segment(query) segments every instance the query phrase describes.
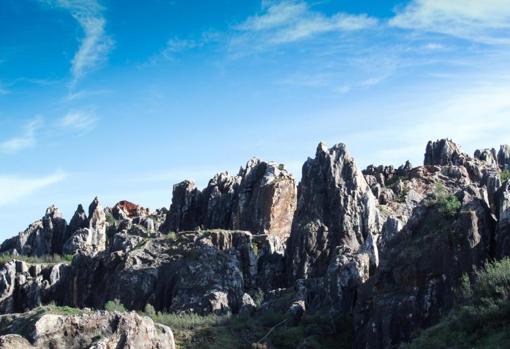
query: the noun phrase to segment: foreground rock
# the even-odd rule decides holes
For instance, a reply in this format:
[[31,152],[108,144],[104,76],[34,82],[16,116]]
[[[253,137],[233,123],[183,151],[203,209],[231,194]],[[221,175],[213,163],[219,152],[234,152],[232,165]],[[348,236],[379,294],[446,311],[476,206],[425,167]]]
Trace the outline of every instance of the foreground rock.
[[0,349],[34,348],[73,349],[89,348],[104,349],[112,348],[119,349],[175,349],[175,344],[173,334],[170,328],[153,322],[150,318],[140,316],[135,313],[111,313],[103,311],[85,311],[77,315],[63,315],[56,313],[41,313],[41,309],[30,313],[0,316]]

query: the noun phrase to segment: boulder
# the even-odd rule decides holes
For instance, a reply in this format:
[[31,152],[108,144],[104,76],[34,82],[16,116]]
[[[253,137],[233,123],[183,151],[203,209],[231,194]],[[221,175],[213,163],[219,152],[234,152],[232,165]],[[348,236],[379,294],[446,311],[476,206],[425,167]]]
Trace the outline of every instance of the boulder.
[[78,349],[82,348],[151,349],[175,349],[175,344],[173,334],[170,328],[153,322],[150,318],[141,316],[133,312],[129,313],[113,313],[102,311],[77,311],[78,315],[60,315],[57,308],[56,314],[49,311],[38,317],[35,313],[1,316],[0,321],[3,325],[0,331],[0,349],[31,348]]

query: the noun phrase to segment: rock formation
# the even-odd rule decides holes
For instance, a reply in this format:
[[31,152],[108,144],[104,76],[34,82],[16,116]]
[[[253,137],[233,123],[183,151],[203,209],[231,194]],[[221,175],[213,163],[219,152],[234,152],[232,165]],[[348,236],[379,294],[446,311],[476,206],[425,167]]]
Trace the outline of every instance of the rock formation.
[[175,185],[173,191],[172,203],[163,228],[164,231],[179,231],[194,230],[198,228],[207,229],[221,229],[246,230],[256,234],[269,234],[285,238],[289,235],[296,203],[296,190],[294,178],[280,165],[265,162],[252,158],[237,176],[230,176],[226,173],[220,173],[210,180],[208,186],[202,191],[198,190],[192,181],[184,181]]
[[357,169],[353,159],[348,153],[345,145],[339,144],[329,149],[322,142],[317,149],[315,159],[310,159],[304,164],[302,179],[298,189],[298,204],[287,249],[287,264],[291,280],[324,278],[312,281],[308,288],[308,298],[330,299],[332,303],[347,311],[354,306],[356,288],[368,279],[371,268],[378,266],[378,253],[377,242],[381,228],[380,216],[376,205],[376,201],[361,171]]
[[0,316],[0,322],[3,326],[0,330],[0,349],[14,349],[25,348],[42,349],[49,348],[60,349],[109,348],[126,349],[130,348],[163,349],[175,349],[175,343],[172,331],[166,326],[154,323],[150,318],[140,316],[135,313],[112,313],[101,311],[84,311],[76,315],[65,315],[48,312],[39,317],[34,313]]
[[[53,254],[73,254],[72,263],[32,263],[7,260],[0,269],[0,313],[24,312],[50,302],[80,308],[103,308],[106,302],[117,299],[130,310],[143,310],[149,303],[158,311],[177,313],[219,314],[240,313],[250,316],[264,309],[283,311],[292,326],[297,326],[309,314],[353,317],[354,348],[394,348],[410,340],[422,329],[433,325],[454,306],[462,274],[469,274],[489,260],[504,258],[510,254],[510,181],[502,182],[503,170],[510,167],[510,148],[476,150],[472,158],[451,140],[439,140],[427,144],[423,166],[414,167],[408,162],[401,166],[369,166],[361,172],[343,143],[329,148],[320,143],[313,158],[306,161],[297,191],[293,177],[279,164],[252,159],[234,177],[223,172],[213,177],[204,190],[198,190],[192,181],[184,181],[174,186],[171,208],[152,211],[124,200],[110,208],[103,209],[96,197],[86,213],[80,204],[68,226],[57,208],[50,207],[43,218],[15,237],[3,242],[0,252],[15,255],[46,257]],[[165,331],[154,333],[154,325],[132,315],[90,312],[75,318],[53,315],[41,322],[32,334],[17,333],[10,324],[25,320],[21,314],[0,320],[0,345],[43,347],[50,341],[69,348],[76,344],[60,333],[76,333],[76,327],[81,327],[83,344],[94,338],[87,326],[100,326],[107,346],[136,340],[154,347],[166,342]],[[109,327],[112,321],[124,321],[121,317],[128,317],[126,327]],[[48,335],[44,326],[58,322],[57,330]]]

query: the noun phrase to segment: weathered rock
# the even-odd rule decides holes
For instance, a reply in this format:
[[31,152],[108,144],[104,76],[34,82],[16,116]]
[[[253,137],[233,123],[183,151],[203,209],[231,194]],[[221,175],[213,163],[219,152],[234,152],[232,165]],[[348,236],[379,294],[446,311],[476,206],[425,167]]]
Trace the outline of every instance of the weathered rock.
[[377,265],[377,256],[375,242],[380,231],[381,225],[375,199],[361,172],[357,168],[352,157],[348,153],[345,145],[340,144],[328,149],[322,143],[318,146],[315,159],[310,159],[304,164],[302,179],[298,191],[298,205],[293,224],[288,250],[289,269],[293,279],[324,276],[334,258],[334,251],[339,246],[345,246],[355,253],[361,249],[372,250],[371,261],[373,265]]
[[506,181],[496,193],[495,196],[496,214],[498,221],[495,237],[496,255],[499,258],[510,256],[510,181]]
[[78,315],[63,315],[50,312],[38,317],[31,313],[24,315],[9,315],[0,317],[0,321],[3,325],[1,330],[0,345],[1,349],[20,348],[33,348],[76,349],[87,348],[106,349],[110,348],[123,349],[175,349],[175,343],[171,328],[153,322],[150,318],[140,316],[133,312],[129,313],[111,313],[103,311],[85,311]]
[[1,246],[1,253],[7,252],[16,254],[16,253],[28,256],[39,256],[55,254],[62,254],[62,246],[67,237],[67,224],[58,208],[52,206],[47,209],[44,218],[33,223],[24,231],[19,233],[18,237],[9,240]]
[[493,167],[497,167],[498,165],[498,160],[497,156],[496,151],[493,147],[492,149],[488,149],[476,150],[474,154],[474,157],[479,160],[486,163],[489,166]]
[[97,196],[90,205],[89,208],[89,215],[87,221],[82,221],[85,217],[82,207],[80,205],[72,220],[77,219],[73,222],[73,226],[82,226],[86,224],[87,228],[82,228],[72,232],[72,234],[64,244],[62,251],[65,254],[75,254],[79,252],[86,254],[92,255],[105,250],[107,238],[106,233],[107,225],[105,212],[99,202]]
[[432,166],[436,165],[440,166],[463,165],[465,160],[468,156],[464,153],[460,146],[448,139],[443,139],[435,142],[430,141],[427,145],[425,156],[424,165],[428,166]]
[[201,212],[202,212],[201,224],[209,229],[232,229],[233,226],[232,219],[236,194],[238,190],[241,179],[239,176],[230,176],[227,172],[223,172],[216,175],[209,181],[208,185],[204,190],[202,196]]
[[69,225],[68,229],[71,235],[73,233],[80,229],[87,228],[89,223],[88,220],[87,216],[83,207],[80,203],[77,209],[74,214],[69,224]]
[[232,224],[234,229],[246,230],[258,234],[266,234],[284,237],[289,236],[293,217],[296,206],[296,187],[294,179],[284,168],[283,165],[279,165],[263,162],[257,159],[252,159],[247,164],[240,172],[238,176],[242,178],[236,198],[236,203],[232,219]]
[[468,186],[458,194],[463,204],[462,209],[458,215],[451,217],[444,214],[440,207],[418,207],[400,234],[388,242],[381,256],[381,263],[375,275],[359,288],[357,305],[355,311],[355,348],[392,348],[401,343],[407,341],[420,329],[434,324],[452,308],[455,300],[455,290],[459,287],[461,274],[472,271],[474,267],[479,267],[491,257],[494,226],[495,222],[488,206],[485,191],[473,186]]
[[[257,255],[254,250],[255,243],[250,233],[239,231],[215,231],[179,233],[175,236],[147,239],[134,248],[115,252],[110,254],[100,254],[94,257],[79,255],[73,261],[63,304],[81,307],[101,307],[109,300],[118,299],[130,309],[142,310],[148,302],[158,310],[181,312],[212,313],[239,312],[244,303],[243,297],[257,281],[260,268],[265,268],[271,259],[269,255],[264,263],[257,263]],[[269,288],[276,275],[270,275],[266,283]]]
[[174,186],[172,204],[162,231],[181,231],[201,229],[217,229],[246,230],[256,234],[268,234],[286,238],[289,234],[296,203],[296,191],[295,180],[282,166],[271,162],[267,163],[253,158],[242,168],[237,176],[230,176],[226,173],[220,173],[210,180],[208,185],[202,192],[197,189],[192,181],[184,181]]
[[194,182],[188,181],[184,181],[173,186],[172,203],[166,220],[163,226],[163,230],[167,232],[172,231],[178,231],[195,230],[200,226],[201,218],[201,193],[196,187]]
[[30,264],[20,261],[14,260],[3,265],[0,269],[0,313],[2,314],[27,311],[43,304],[58,300],[62,298],[61,281],[65,277],[69,267],[64,264]]
[[510,168],[510,146],[508,145],[501,145],[500,149],[498,153],[498,160],[499,166],[503,169],[509,170]]

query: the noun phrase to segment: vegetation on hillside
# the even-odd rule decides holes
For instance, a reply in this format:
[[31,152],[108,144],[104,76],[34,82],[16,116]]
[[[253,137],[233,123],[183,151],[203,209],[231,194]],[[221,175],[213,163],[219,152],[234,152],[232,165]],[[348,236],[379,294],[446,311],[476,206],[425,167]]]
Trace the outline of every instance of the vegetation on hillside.
[[72,262],[74,256],[70,255],[47,255],[39,257],[35,256],[29,256],[6,254],[0,254],[0,267],[7,263],[14,260],[25,261],[23,262],[30,263],[53,264],[68,263]]
[[425,204],[430,207],[431,206],[437,206],[443,214],[449,217],[455,217],[458,213],[461,207],[461,203],[459,199],[454,195],[450,195],[447,189],[443,183],[437,183],[434,191],[426,200]]
[[426,330],[409,345],[409,349],[440,349],[444,348],[463,349],[485,349],[510,348],[510,259],[506,259],[488,264],[482,269],[476,272],[472,278],[465,276],[460,292],[461,304],[452,311],[449,316],[436,325]]

